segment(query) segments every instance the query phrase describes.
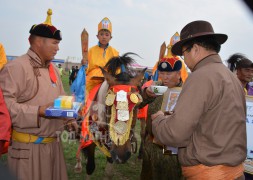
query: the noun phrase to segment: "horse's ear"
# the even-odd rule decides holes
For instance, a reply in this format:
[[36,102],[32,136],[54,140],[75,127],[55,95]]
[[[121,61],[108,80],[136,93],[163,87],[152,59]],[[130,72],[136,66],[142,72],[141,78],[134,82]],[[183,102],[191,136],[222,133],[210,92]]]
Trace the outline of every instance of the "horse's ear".
[[138,74],[133,78],[130,80],[130,84],[134,86],[139,86],[141,81],[143,78],[144,74],[147,69],[146,67],[145,69],[144,69]]
[[111,75],[101,67],[99,65],[99,67],[101,70],[104,76],[106,81],[108,82],[109,86],[111,86],[115,85],[116,80],[115,77],[114,77]]

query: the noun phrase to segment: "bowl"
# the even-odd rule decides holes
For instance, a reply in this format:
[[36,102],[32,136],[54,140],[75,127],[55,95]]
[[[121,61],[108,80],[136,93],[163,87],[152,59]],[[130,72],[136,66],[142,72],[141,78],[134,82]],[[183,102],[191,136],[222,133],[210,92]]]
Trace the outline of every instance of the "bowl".
[[162,95],[167,91],[168,87],[166,86],[157,86],[151,85],[151,90],[157,95]]

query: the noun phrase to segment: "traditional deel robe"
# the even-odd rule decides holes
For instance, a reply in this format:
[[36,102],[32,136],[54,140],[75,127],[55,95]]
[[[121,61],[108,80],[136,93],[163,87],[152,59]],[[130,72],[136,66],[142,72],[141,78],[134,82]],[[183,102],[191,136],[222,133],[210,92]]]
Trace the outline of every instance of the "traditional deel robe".
[[[161,108],[162,104],[164,96],[165,95],[159,96],[155,98],[151,98],[147,97],[146,93],[144,94],[143,95],[143,104],[142,102],[141,107],[148,103],[148,109],[146,125],[145,136],[143,146],[143,158],[141,175],[141,179],[144,180],[148,179],[153,180],[160,179],[164,180],[166,179],[175,180],[179,180],[183,179],[181,168],[181,166],[178,160],[178,156],[176,155],[164,155],[163,152],[163,147],[160,145],[153,143],[152,124],[152,122],[151,115],[162,109]],[[177,86],[179,87],[183,84],[181,83]]]
[[26,180],[44,179],[51,180],[63,180],[68,179],[60,139],[55,137],[62,131],[64,127],[63,120],[54,118],[50,119],[38,117],[38,107],[52,102],[60,95],[65,95],[58,68],[53,66],[57,79],[56,84],[53,84],[50,78],[48,67],[42,67],[40,58],[32,51],[28,50],[27,54],[17,58],[6,65],[0,73],[0,85],[3,91],[4,97],[12,120],[13,132],[28,133],[28,134],[43,137],[50,137],[55,138],[52,142],[39,144],[19,142],[26,138],[21,138],[21,140],[14,139],[12,133],[12,144],[8,150],[8,165],[10,169],[19,179]]
[[86,98],[87,96],[87,95],[93,87],[102,82],[103,81],[97,80],[92,80],[91,78],[94,76],[99,77],[103,77],[103,75],[99,67],[104,67],[106,64],[111,58],[119,55],[118,51],[112,47],[108,45],[105,49],[102,48],[97,45],[89,49],[88,56],[88,67],[86,73]]
[[246,110],[245,95],[240,82],[228,68],[223,65],[219,55],[210,55],[198,63],[194,68],[191,74],[187,79],[184,85],[172,115],[166,116],[160,115],[152,121],[152,128],[154,136],[162,143],[169,146],[179,147],[178,157],[182,166],[187,167],[201,164],[207,166],[223,165],[230,166],[236,166],[241,164],[246,159]]

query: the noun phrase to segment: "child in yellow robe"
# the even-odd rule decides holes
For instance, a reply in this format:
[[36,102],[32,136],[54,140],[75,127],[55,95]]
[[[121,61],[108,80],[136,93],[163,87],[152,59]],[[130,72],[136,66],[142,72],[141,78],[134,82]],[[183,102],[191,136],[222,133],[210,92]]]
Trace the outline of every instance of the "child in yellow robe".
[[101,83],[102,83],[103,80],[95,79],[90,79],[93,77],[103,77],[103,75],[99,67],[104,67],[106,64],[111,58],[119,55],[118,51],[116,49],[109,45],[109,41],[111,40],[112,36],[112,25],[109,19],[105,17],[98,25],[98,32],[97,37],[99,41],[98,45],[91,47],[88,52],[88,65],[86,73],[86,98],[92,88]]

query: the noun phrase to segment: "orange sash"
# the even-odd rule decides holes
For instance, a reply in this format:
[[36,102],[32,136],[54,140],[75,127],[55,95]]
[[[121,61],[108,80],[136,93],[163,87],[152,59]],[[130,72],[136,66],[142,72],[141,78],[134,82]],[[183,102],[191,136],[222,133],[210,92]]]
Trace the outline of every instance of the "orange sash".
[[57,78],[55,73],[54,68],[52,63],[50,63],[49,66],[49,75],[52,82],[55,83],[57,82]]
[[96,96],[101,85],[102,84],[99,84],[96,86],[91,90],[89,95],[86,101],[85,107],[83,109],[82,115],[85,116],[85,117],[82,123],[82,129],[81,134],[83,138],[81,140],[81,149],[86,147],[90,145],[93,141],[90,139],[85,141],[84,138],[89,134],[89,130],[88,128],[89,124],[89,120],[88,113],[93,100],[94,100]]
[[243,173],[244,169],[243,164],[233,167],[223,165],[209,166],[211,167],[201,164],[198,165],[185,167],[187,166],[182,166],[182,169],[184,177],[188,180],[203,180],[201,179],[210,180],[233,180],[238,178],[243,175]]

